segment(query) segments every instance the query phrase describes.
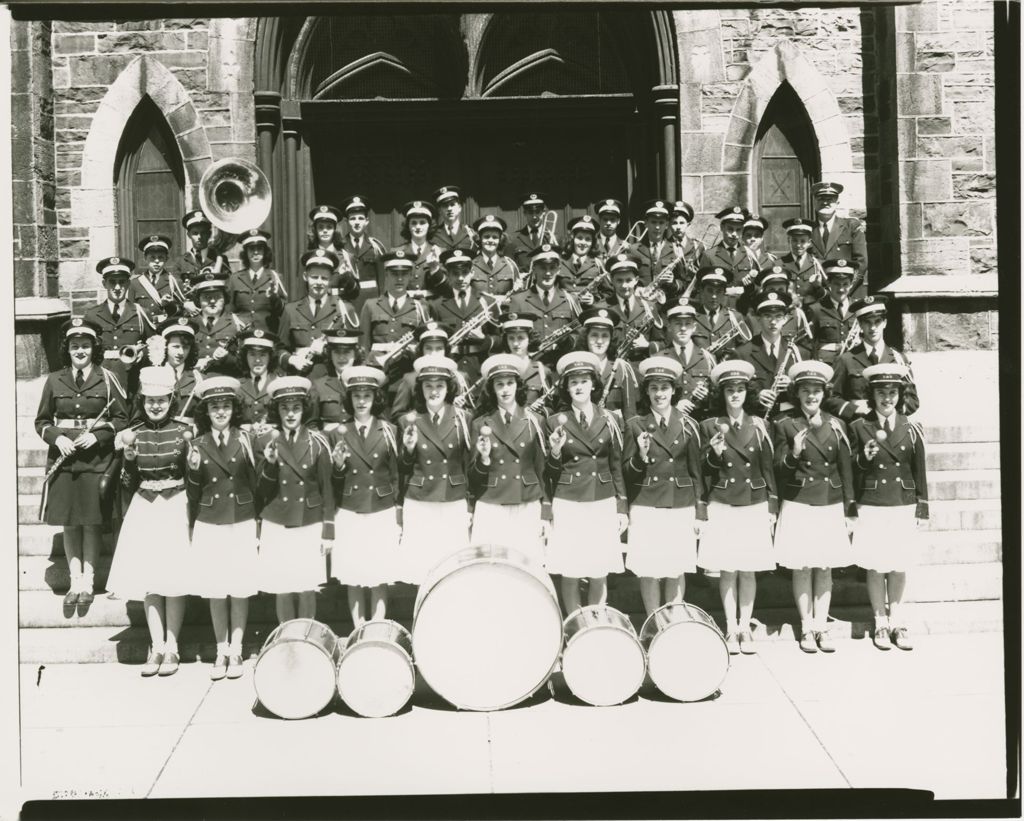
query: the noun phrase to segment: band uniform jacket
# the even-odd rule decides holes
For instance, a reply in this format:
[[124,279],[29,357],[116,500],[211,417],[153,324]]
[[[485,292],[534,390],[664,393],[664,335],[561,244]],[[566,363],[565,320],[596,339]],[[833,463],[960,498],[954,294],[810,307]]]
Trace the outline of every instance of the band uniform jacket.
[[[480,376],[480,364],[492,351],[496,345],[495,334],[498,328],[491,322],[486,322],[479,328],[483,333],[482,339],[469,334],[457,345],[452,348],[450,355],[458,364],[460,369],[470,381],[474,381]],[[456,331],[468,321],[477,317],[486,305],[492,317],[497,317],[499,312],[494,300],[486,297],[482,298],[469,291],[464,306],[460,307],[454,297],[434,300],[432,304],[433,314],[438,321]]]
[[623,238],[614,233],[610,238],[606,238],[604,234],[599,232],[595,240],[595,246],[599,259],[604,263],[610,258],[620,253],[624,253],[630,251],[630,246],[626,244]]
[[839,349],[856,321],[856,317],[847,310],[845,317],[830,294],[826,293],[819,301],[807,307],[806,313],[814,333],[815,353],[813,357],[832,366]]
[[[741,247],[743,259],[739,264],[741,268],[736,271],[732,285],[727,287],[726,292],[730,300],[729,305],[742,313],[746,313],[760,289],[756,282],[758,273],[763,270],[769,269],[777,263],[777,257],[762,249],[756,252],[751,250],[743,252]],[[750,277],[750,282],[744,283],[742,279]]]
[[[655,415],[651,411],[647,415],[630,417],[626,425],[623,459],[627,493],[631,506],[666,508],[696,507],[698,519],[706,520],[706,504],[703,500],[703,475],[699,431],[696,422],[674,409],[670,409],[667,427],[662,430]],[[638,436],[645,431],[651,435],[651,443],[646,460],[641,457],[637,441]]]
[[251,376],[240,380],[239,400],[241,405],[240,425],[251,425],[259,423],[266,423],[271,405],[271,399],[267,389],[269,383],[273,381],[274,376],[270,374],[265,374],[261,385],[257,388],[255,381]]
[[90,421],[98,417],[110,400],[114,400],[103,417],[92,429],[97,441],[91,448],[76,451],[64,461],[61,470],[73,474],[102,474],[110,468],[115,457],[113,445],[115,434],[127,425],[127,412],[122,391],[116,379],[98,365],[93,364],[81,387],[75,385],[74,368],[67,367],[48,375],[44,383],[35,420],[35,431],[48,444],[47,469],[61,456],[55,442],[62,434],[72,440],[84,433]]
[[262,508],[261,519],[287,527],[297,527],[321,523],[321,539],[333,541],[335,509],[332,475],[334,469],[330,444],[324,435],[301,425],[298,429],[295,443],[288,442],[288,434],[283,431],[276,441],[278,458],[273,464],[263,456],[264,447],[270,440],[268,435],[260,436],[254,445],[258,455],[257,469],[259,498]]
[[[600,262],[594,257],[589,255],[581,257],[571,254],[560,261],[560,269],[558,275],[567,288],[577,294],[591,286],[594,280],[601,276],[604,272]],[[595,287],[591,287],[590,292],[594,294],[596,302],[600,300],[610,293],[610,286],[606,283]]]
[[472,269],[474,273],[472,285],[477,293],[483,292],[498,295],[506,295],[512,291],[522,272],[511,257],[497,254],[490,260],[482,253],[473,258]]
[[[815,329],[808,312],[797,306],[787,311],[787,317],[780,330],[781,336],[793,339],[800,337],[797,347],[802,359],[812,359],[816,344],[814,339],[815,335]],[[757,338],[760,334],[764,325],[761,318],[754,313],[746,315],[745,320]],[[734,350],[734,354],[740,358],[744,358],[741,354],[741,349],[747,346],[751,342],[741,342]],[[803,333],[806,324],[806,328],[810,328],[810,334]]]
[[[523,226],[509,236],[507,246],[505,250],[514,260],[521,271],[528,271],[530,267],[530,253],[536,248],[542,244],[539,227],[533,233],[528,226]],[[557,243],[557,237],[548,232],[544,232],[544,242]]]
[[[543,479],[546,450],[546,441],[541,418],[519,406],[511,412],[510,424],[506,425],[503,411],[497,409],[473,419],[471,438],[473,448],[470,475],[475,498],[479,501],[500,505],[517,505],[541,500],[545,518],[549,518],[549,501]],[[484,465],[479,454],[474,448],[484,426],[490,426],[491,453],[489,465]]]
[[209,524],[233,524],[255,519],[257,515],[256,498],[257,478],[252,441],[247,434],[235,428],[231,428],[226,446],[218,447],[210,431],[192,440],[192,446],[200,451],[200,465],[196,470],[186,467],[186,486],[193,520]]
[[[148,421],[134,430],[137,437],[135,447],[138,456],[133,460],[124,459],[121,474],[121,484],[128,497],[135,494],[150,502],[158,496],[168,498],[185,490],[186,450],[184,432],[191,427],[172,419],[168,418],[158,423]],[[162,486],[155,487],[142,485],[143,482],[161,482]]]
[[230,271],[229,259],[222,254],[211,253],[211,249],[208,247],[198,254],[193,250],[188,250],[170,260],[166,266],[166,270],[177,276],[180,282],[191,285],[197,278],[201,270],[205,268],[214,266],[219,256],[221,263],[220,274],[226,277]]
[[801,259],[797,259],[792,253],[788,253],[779,258],[778,262],[787,274],[790,280],[790,287],[805,308],[817,302],[827,294],[827,282],[820,260],[809,250]]
[[542,396],[546,394],[555,378],[548,370],[547,366],[537,360],[531,360],[524,379],[525,395],[525,406],[529,407]]
[[733,272],[733,282],[729,288],[734,289],[742,286],[742,279],[751,272],[753,252],[749,252],[742,242],[738,241],[731,251],[720,241],[706,250],[701,261],[701,267],[720,267]]
[[[633,344],[628,351],[619,350],[619,357],[623,356],[631,362],[637,362],[649,356],[649,343],[655,341],[661,341],[663,337],[662,329],[658,328],[654,322],[648,322],[649,317],[639,297],[634,294],[631,298],[628,308],[624,301],[616,297],[612,297],[597,305],[597,307],[611,308],[618,312],[623,321],[615,335],[620,342],[630,328],[647,323],[647,327],[636,341],[648,343],[639,345]],[[655,314],[659,314],[660,306],[654,305],[651,309]]]
[[275,331],[278,326],[278,319],[283,308],[283,294],[279,291],[278,281],[281,276],[272,270],[264,268],[259,272],[254,281],[251,270],[234,271],[227,279],[227,290],[226,311],[234,315],[240,327],[245,328],[249,327]]
[[[705,348],[693,343],[688,356],[684,350],[671,343],[662,343],[654,342],[651,346],[651,355],[657,354],[673,358],[682,365],[683,370],[677,383],[682,389],[681,399],[690,399],[695,405],[691,415],[696,419],[700,419],[706,413],[709,406],[711,393],[710,374],[716,363],[714,358]],[[694,399],[693,394],[702,383],[709,387],[708,396],[701,400]]]
[[640,391],[639,382],[632,366],[622,358],[606,359],[602,366],[600,377],[603,385],[602,391],[603,407],[608,410],[617,413],[623,421],[636,415],[636,403]]
[[[855,451],[855,463],[857,468],[856,493],[858,504],[880,506],[916,505],[916,518],[928,519],[928,502],[925,443],[922,428],[898,413],[893,415],[892,431],[883,442],[876,438],[881,425],[878,415],[874,412],[869,416],[856,420],[850,425],[851,443]],[[864,456],[864,447],[868,441],[876,441],[880,449],[873,459],[869,460]]]
[[833,225],[830,229],[827,246],[823,241],[821,225],[816,219],[812,219],[814,226],[811,237],[811,250],[820,260],[845,259],[853,263],[858,269],[851,292],[851,298],[856,299],[864,294],[868,269],[868,259],[866,239],[862,223],[859,219],[835,216]]
[[386,250],[382,242],[374,237],[364,235],[357,246],[351,234],[347,234],[342,241],[342,250],[347,252],[359,280],[359,295],[351,300],[358,311],[366,301],[379,297],[384,287],[384,272],[382,260]]
[[[165,300],[169,297],[172,302],[180,304],[181,286],[181,281],[172,274],[165,270],[154,280],[144,271],[138,272],[130,278],[128,290],[126,299],[142,308],[155,324],[168,314],[168,305]],[[158,299],[153,299],[153,293],[157,295]]]
[[[702,305],[697,305],[696,328],[693,335],[693,341],[702,347],[709,348],[720,339],[731,335],[733,328],[733,321],[739,322],[743,319],[740,314],[732,308],[720,307],[713,321],[707,309]],[[736,347],[745,340],[737,336],[713,354],[718,360],[722,361],[733,357]]]
[[403,419],[402,432],[411,424],[417,428],[418,436],[414,451],[410,454],[399,440],[400,468],[404,476],[405,498],[426,502],[447,502],[467,499],[468,491],[467,479],[470,453],[468,421],[464,413],[446,403],[439,425],[435,426],[429,412],[419,413],[413,423]]
[[[833,366],[834,371],[831,386],[831,395],[823,401],[823,405],[829,412],[838,416],[846,422],[850,422],[858,416],[852,403],[853,400],[868,399],[870,392],[869,384],[862,376],[863,370],[872,363],[862,342],[834,361]],[[919,410],[920,404],[909,362],[903,354],[886,345],[879,361],[880,364],[896,363],[908,367],[909,381],[903,385],[903,395],[897,407],[898,412],[909,416]]]
[[[196,412],[198,401],[194,395],[196,387],[202,380],[202,375],[192,369],[181,368],[176,370],[175,384],[172,395],[171,413],[183,421],[191,421]],[[146,417],[143,407],[143,397],[136,395],[132,404],[129,422],[133,425],[145,421]]]
[[359,329],[358,319],[351,305],[339,298],[328,296],[322,298],[320,309],[314,314],[309,298],[305,297],[285,305],[280,319],[278,335],[283,347],[287,349],[279,355],[279,365],[291,372],[290,366],[287,361],[290,354],[309,347],[315,339],[322,337],[330,329]]
[[349,421],[351,417],[344,407],[345,389],[339,377],[329,374],[325,374],[314,381],[311,393],[311,410],[309,426],[323,430],[333,429],[336,425]]
[[[815,506],[828,505],[843,502],[847,517],[856,517],[856,505],[851,446],[844,422],[825,411],[820,411],[821,426],[813,428],[798,407],[775,420],[773,434],[775,450],[775,461],[781,499]],[[792,452],[795,435],[802,430],[808,431],[800,457],[795,459]]]
[[472,256],[476,251],[477,239],[475,232],[465,222],[460,222],[459,226],[454,233],[450,232],[449,226],[443,223],[437,226],[430,237],[430,242],[439,247],[442,252],[458,248]]
[[439,267],[434,271],[430,270],[432,257],[439,261],[441,249],[429,242],[419,250],[408,242],[398,247],[414,262],[413,268],[407,278],[407,289],[411,291],[422,290],[428,291],[430,297],[442,295],[447,280],[444,269]]
[[[768,415],[764,407],[758,400],[759,391],[771,388],[777,371],[780,357],[787,359],[786,371],[796,361],[791,354],[787,357],[787,348],[785,335],[778,342],[778,356],[772,356],[767,352],[764,340],[760,334],[755,334],[750,341],[738,347],[735,353],[736,358],[747,362],[754,367],[754,376],[748,384],[744,409],[747,413],[763,417]],[[782,390],[777,398],[772,410],[773,413],[780,408],[787,409],[792,407]],[[802,350],[799,356],[804,356]]]
[[[558,457],[549,450],[546,463],[546,479],[550,484],[551,496],[577,502],[599,501],[615,496],[618,514],[627,514],[628,509],[622,464],[623,438],[619,420],[613,414],[594,405],[591,412],[592,416],[586,429],[581,427],[575,410],[571,408],[564,410],[566,441]],[[545,438],[549,439],[550,435],[559,424],[560,412],[548,416],[545,431]]]
[[131,379],[145,360],[144,352],[137,357],[133,365],[128,365],[121,360],[121,350],[127,346],[143,343],[154,330],[149,318],[138,305],[127,301],[121,302],[119,319],[115,321],[111,312],[108,300],[104,301],[86,310],[82,318],[95,325],[100,330],[100,343],[104,352],[102,366],[115,375],[121,385],[128,390],[135,379]]
[[[773,445],[763,419],[744,413],[737,429],[727,416],[711,417],[700,423],[700,438],[702,449],[705,500],[736,506],[744,506],[766,502],[770,513],[777,514],[779,507],[773,461]],[[726,448],[720,457],[709,442],[719,430],[721,424],[729,427],[724,437]]]
[[[509,312],[534,314],[536,318],[534,322],[533,333],[538,342],[542,342],[554,331],[574,321],[579,313],[575,297],[571,299],[562,288],[553,285],[550,305],[545,305],[542,297],[535,288],[513,295],[508,307]],[[566,335],[555,349],[544,355],[545,362],[556,362],[559,355],[571,349],[573,342],[570,335]]]
[[349,452],[343,468],[333,467],[334,497],[338,508],[361,514],[377,513],[397,506],[399,497],[399,474],[397,448],[401,448],[396,427],[385,421],[374,417],[369,423],[365,439],[360,433],[356,424],[351,422],[340,426],[329,434],[328,438],[332,446],[341,440]]
[[[201,314],[196,318],[195,344],[199,359],[209,358],[208,364],[202,372],[206,375],[221,375],[236,376],[239,372],[239,363],[234,347],[234,342],[238,334],[238,326],[232,315],[226,311],[219,316],[213,319],[212,327],[208,329],[206,317]],[[214,354],[219,349],[223,349],[227,354],[219,359],[214,359]]]
[[[411,370],[400,376],[390,387],[393,393],[389,415],[390,419],[398,423],[401,416],[414,408],[414,398],[418,391],[415,373]],[[460,369],[456,374],[455,379],[458,384],[459,394],[464,394],[469,384],[466,373]]]
[[663,271],[668,265],[673,265],[674,274],[678,276],[677,269],[682,267],[682,260],[677,256],[672,242],[664,239],[656,251],[655,246],[645,240],[633,247],[633,252],[639,258],[638,273],[638,280],[641,286],[647,285]]

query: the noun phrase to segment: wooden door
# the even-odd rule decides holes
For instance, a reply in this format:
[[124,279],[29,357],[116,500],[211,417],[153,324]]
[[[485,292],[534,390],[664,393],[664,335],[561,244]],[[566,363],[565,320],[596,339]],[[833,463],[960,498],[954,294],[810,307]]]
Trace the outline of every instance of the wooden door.
[[809,200],[807,186],[800,160],[784,134],[776,124],[768,129],[760,143],[760,158],[757,169],[757,189],[758,213],[770,222],[763,247],[777,255],[788,253],[788,241],[783,225],[784,221],[801,216],[808,212]]

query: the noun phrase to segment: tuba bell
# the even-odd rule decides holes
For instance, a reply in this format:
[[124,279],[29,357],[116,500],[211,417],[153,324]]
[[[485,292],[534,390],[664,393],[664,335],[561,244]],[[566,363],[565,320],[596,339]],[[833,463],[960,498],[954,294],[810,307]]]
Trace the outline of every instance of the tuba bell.
[[270,213],[272,197],[268,178],[257,165],[239,158],[225,158],[213,163],[203,174],[199,183],[199,197],[200,207],[213,225],[223,233],[237,235],[261,225]]

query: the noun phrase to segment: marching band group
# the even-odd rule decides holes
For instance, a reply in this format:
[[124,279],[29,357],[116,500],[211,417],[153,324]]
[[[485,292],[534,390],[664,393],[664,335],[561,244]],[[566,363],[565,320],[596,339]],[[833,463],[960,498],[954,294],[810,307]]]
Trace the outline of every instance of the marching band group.
[[804,652],[834,652],[827,625],[834,567],[865,567],[878,649],[913,647],[900,610],[908,568],[915,563],[915,531],[928,516],[923,429],[907,418],[919,405],[908,361],[885,343],[886,298],[862,292],[867,262],[861,223],[835,215],[841,185],[818,183],[815,219],[785,222],[791,253],[777,259],[761,247],[768,222],[737,205],[719,212],[721,239],[709,248],[686,234],[694,212],[688,203],[651,200],[625,240],[618,233],[625,206],[609,198],[569,223],[564,245],[542,195],[531,193],[521,202],[527,225],[514,232],[494,214],[464,225],[462,191],[451,185],[404,207],[403,246],[388,250],[369,233],[369,204],[360,196],[310,211],[309,249],[301,258],[306,293],[290,301],[266,231],[254,228],[239,236],[241,268],[211,247],[211,223],[201,210],[182,218],[192,248],[170,262],[171,241],[160,234],[141,238],[142,265],[114,256],[97,263],[107,297],[62,329],[66,367],[47,377],[35,425],[50,450],[43,516],[62,528],[71,578],[65,606],[91,603],[102,529],[113,521],[121,526],[106,588],[120,598],[143,601],[152,645],[143,676],[174,674],[186,594],[208,598],[217,648],[212,678],[239,678],[250,596],[274,593],[278,620],[315,617],[316,592],[329,573],[345,586],[354,626],[385,616],[390,583],[420,584],[433,565],[470,542],[514,546],[559,577],[565,611],[606,602],[608,574],[634,572],[647,612],[685,597],[685,573],[718,575],[729,653],[756,653],[750,629],[758,571],[790,568]]

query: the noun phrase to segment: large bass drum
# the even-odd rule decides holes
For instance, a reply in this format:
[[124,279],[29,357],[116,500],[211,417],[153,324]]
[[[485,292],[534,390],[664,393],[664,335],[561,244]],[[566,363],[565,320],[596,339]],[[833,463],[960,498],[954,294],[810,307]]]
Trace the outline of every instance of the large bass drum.
[[728,672],[730,661],[725,639],[712,618],[699,607],[683,603],[665,605],[652,613],[641,628],[640,640],[647,652],[649,673],[654,684],[663,694],[680,701],[696,701],[709,697],[719,690]]
[[646,670],[646,659],[635,630],[628,617],[616,609],[602,605],[583,606],[570,614],[564,624],[566,642],[562,657],[562,671],[566,684],[575,696],[586,703],[597,706],[620,704],[636,694],[643,683]]
[[311,619],[293,619],[280,624],[267,638],[254,666],[254,684],[259,702],[277,717],[288,719],[301,719],[317,714],[330,703],[336,691],[335,671],[340,653],[336,636],[328,626]]
[[365,717],[383,717],[393,715],[403,708],[412,696],[415,686],[415,673],[412,656],[412,641],[410,633],[398,623],[390,620],[376,620],[365,623],[348,637],[337,670],[337,683],[339,695],[354,712]]
[[520,551],[496,545],[478,545],[459,551],[431,569],[419,589],[414,610],[413,643],[417,666],[427,684],[439,695],[460,709],[494,710],[513,705],[529,697],[547,681],[558,659],[562,641],[562,622],[555,590],[543,568]]

